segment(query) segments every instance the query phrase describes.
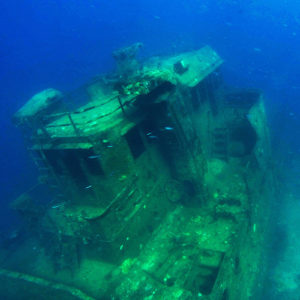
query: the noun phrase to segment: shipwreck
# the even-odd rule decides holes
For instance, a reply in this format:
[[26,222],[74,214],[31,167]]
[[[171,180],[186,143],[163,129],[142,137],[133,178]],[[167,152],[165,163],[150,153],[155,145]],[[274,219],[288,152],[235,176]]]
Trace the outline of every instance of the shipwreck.
[[[1,277],[0,296],[6,299],[147,299],[259,299],[265,269],[267,236],[269,231],[270,202],[274,196],[274,184],[268,127],[264,106],[264,97],[261,91],[252,89],[239,89],[227,86],[222,79],[221,68],[224,60],[209,46],[193,51],[166,57],[156,57],[140,62],[136,56],[142,44],[138,43],[114,52],[117,67],[115,72],[98,76],[79,89],[66,93],[50,88],[35,95],[13,116],[13,122],[22,130],[29,151],[41,174],[36,186],[16,199],[11,205],[22,217],[24,224],[20,233],[25,236],[17,246],[0,248]],[[49,189],[48,201],[43,201],[42,193],[35,193],[35,189],[46,185]]]

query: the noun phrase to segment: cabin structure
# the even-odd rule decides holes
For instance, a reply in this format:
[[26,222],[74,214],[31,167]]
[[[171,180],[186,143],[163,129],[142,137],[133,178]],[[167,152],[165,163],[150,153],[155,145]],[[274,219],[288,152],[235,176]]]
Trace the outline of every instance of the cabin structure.
[[30,192],[23,194],[12,203],[12,207],[22,215],[25,223],[21,233],[26,236],[14,251],[0,249],[0,258],[7,257],[0,270],[1,285],[0,294],[11,300],[22,294],[27,299],[130,299],[258,299],[264,274],[270,202],[274,196],[274,186],[268,128],[264,107],[263,93],[252,89],[235,89],[224,85],[220,70],[223,61],[211,47],[206,46],[198,50],[167,57],[154,57],[140,64],[136,55],[142,45],[138,43],[114,52],[117,65],[117,73],[100,76],[85,86],[87,102],[76,109],[68,110],[67,95],[54,89],[44,90],[29,100],[13,117],[14,123],[23,130],[29,150],[40,171],[40,184],[45,184],[52,190],[51,201],[44,203]]

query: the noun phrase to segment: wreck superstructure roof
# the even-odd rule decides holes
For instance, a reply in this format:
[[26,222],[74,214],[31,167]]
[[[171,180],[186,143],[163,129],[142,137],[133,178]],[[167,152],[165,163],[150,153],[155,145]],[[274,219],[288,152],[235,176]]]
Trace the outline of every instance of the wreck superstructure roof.
[[[209,46],[205,46],[198,50],[184,53],[174,56],[162,61],[162,69],[168,69],[172,74],[173,78],[181,84],[186,85],[190,87],[194,87],[196,85],[211,73],[217,69],[223,62],[219,55]],[[174,65],[179,62],[180,62],[186,70],[186,71],[181,74],[175,71]]]
[[[46,135],[50,139],[92,136],[113,128],[119,128],[119,134],[125,133],[135,124],[124,117],[124,107],[133,106],[138,96],[145,95],[149,93],[160,84],[167,83],[174,85],[180,84],[185,86],[192,87],[196,85],[221,65],[223,61],[213,49],[207,45],[199,50],[189,52],[163,59],[161,58],[155,59],[143,66],[143,69],[138,71],[136,76],[130,78],[130,82],[124,87],[125,95],[113,90],[109,96],[100,93],[89,103],[81,107],[77,111],[53,115],[45,116],[50,120],[55,117],[54,121],[50,122],[43,128],[38,129],[37,134],[41,137]],[[156,83],[150,87],[150,81],[155,81]]]

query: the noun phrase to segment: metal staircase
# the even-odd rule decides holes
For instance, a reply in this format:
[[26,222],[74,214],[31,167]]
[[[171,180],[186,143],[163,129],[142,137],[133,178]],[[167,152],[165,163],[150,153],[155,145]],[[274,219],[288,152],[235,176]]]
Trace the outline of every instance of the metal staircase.
[[52,168],[48,163],[47,159],[44,154],[43,151],[39,150],[32,150],[30,151],[29,151],[33,160],[39,171],[39,182],[48,186],[53,193],[56,199],[57,198],[63,198],[64,196],[62,192],[63,190],[59,182],[60,182]]
[[212,157],[228,161],[228,131],[226,127],[215,127],[212,134],[211,147],[211,153]]

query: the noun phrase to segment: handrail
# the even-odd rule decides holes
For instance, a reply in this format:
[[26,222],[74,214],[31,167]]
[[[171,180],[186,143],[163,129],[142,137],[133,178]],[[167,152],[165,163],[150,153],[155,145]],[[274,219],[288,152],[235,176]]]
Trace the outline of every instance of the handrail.
[[125,115],[125,112],[124,107],[136,99],[136,97],[132,98],[131,100],[127,101],[124,103],[122,103],[120,98],[118,97],[120,96],[116,96],[114,99],[118,100],[119,104],[120,104],[117,108],[110,112],[87,121],[83,123],[75,123],[73,118],[72,120],[72,114],[78,114],[86,112],[86,111],[100,107],[101,105],[90,107],[85,109],[81,111],[69,112],[65,112],[60,114],[50,115],[47,117],[67,116],[69,117],[70,123],[56,124],[58,125],[52,124],[46,126],[47,128],[64,127],[69,126],[73,126],[74,130],[78,130],[77,126],[88,124],[96,120],[98,120],[106,117],[113,114],[114,113],[119,110],[121,110]]
[[53,114],[46,115],[44,119],[49,119],[58,117],[62,117],[67,115],[71,113],[72,114],[80,114],[93,109],[103,106],[112,101],[118,99],[119,95],[117,95],[111,98],[107,101],[98,105],[94,105],[81,110],[76,110],[72,112],[65,112]]

